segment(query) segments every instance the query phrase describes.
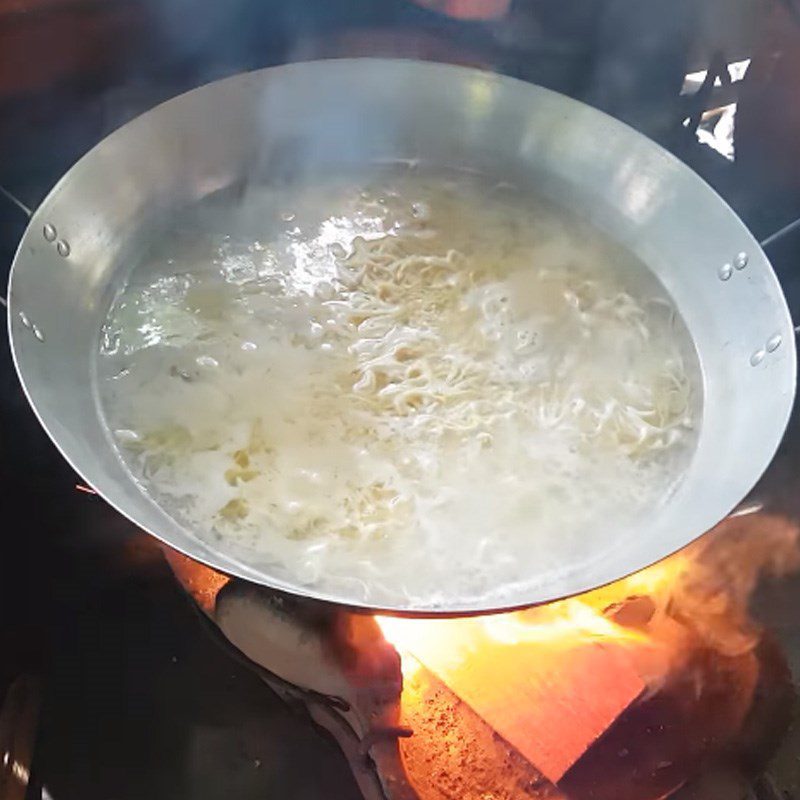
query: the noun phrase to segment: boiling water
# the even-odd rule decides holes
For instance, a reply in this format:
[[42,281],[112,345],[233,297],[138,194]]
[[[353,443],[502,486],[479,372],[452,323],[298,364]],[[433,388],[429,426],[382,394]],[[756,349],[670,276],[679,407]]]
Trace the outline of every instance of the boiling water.
[[284,580],[380,603],[502,602],[503,592],[596,555],[631,534],[673,491],[692,454],[700,404],[699,368],[685,329],[660,286],[633,257],[575,218],[510,188],[454,176],[376,173],[359,181],[334,180],[289,191],[251,190],[243,201],[212,200],[195,209],[153,247],[112,305],[102,331],[98,368],[99,391],[107,424],[126,464],[144,490],[193,534]]

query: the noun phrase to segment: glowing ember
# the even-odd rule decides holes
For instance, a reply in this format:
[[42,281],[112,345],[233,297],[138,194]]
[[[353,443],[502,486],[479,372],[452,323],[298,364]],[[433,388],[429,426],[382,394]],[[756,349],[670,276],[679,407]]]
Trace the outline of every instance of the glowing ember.
[[[629,642],[647,642],[647,637],[638,631],[621,626],[581,599],[573,599],[526,611],[483,617],[434,620],[379,618],[382,630],[400,650],[404,680],[410,684],[423,665],[550,780],[557,781],[592,743],[645,690],[645,683],[622,649]],[[404,709],[413,704],[418,693],[404,690],[401,701]]]

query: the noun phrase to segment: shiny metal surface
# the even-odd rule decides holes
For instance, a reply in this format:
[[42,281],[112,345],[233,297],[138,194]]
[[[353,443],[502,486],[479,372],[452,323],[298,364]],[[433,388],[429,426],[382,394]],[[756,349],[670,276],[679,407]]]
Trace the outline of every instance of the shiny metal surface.
[[[171,212],[241,180],[285,180],[320,168],[355,166],[378,160],[411,159],[533,182],[539,191],[597,224],[646,262],[673,297],[695,341],[704,375],[705,403],[698,450],[677,492],[633,541],[617,542],[609,530],[608,548],[554,573],[537,574],[534,554],[531,560],[532,588],[508,598],[508,608],[546,601],[595,587],[639,569],[684,546],[723,518],[751,489],[772,458],[784,432],[795,394],[796,360],[793,327],[778,281],[757,242],[727,205],[690,169],[635,131],[593,109],[540,88],[495,75],[462,68],[409,61],[345,60],[291,65],[233,77],[183,95],[132,121],[99,144],[64,176],[35,213],[17,251],[9,286],[9,326],[16,365],[32,406],[63,455],[108,502],[147,531],[185,553],[222,571],[288,591],[355,606],[371,607],[369,597],[328,596],[281,580],[195,538],[144,496],[123,469],[100,424],[92,368],[100,322],[140,243],[168,223]],[[471,613],[488,609],[456,604],[446,607],[389,609],[409,613]]]

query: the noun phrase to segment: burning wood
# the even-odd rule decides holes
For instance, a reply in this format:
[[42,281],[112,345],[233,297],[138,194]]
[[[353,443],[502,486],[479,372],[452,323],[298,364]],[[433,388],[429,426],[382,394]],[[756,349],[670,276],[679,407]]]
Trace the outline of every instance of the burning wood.
[[408,780],[417,790],[417,795],[425,800],[483,800],[512,800],[523,796],[527,800],[561,800],[562,796],[540,771],[496,733],[491,726],[455,695],[451,689],[416,661],[416,667],[404,683],[403,721],[415,730],[414,736],[402,742],[403,761]]
[[[590,786],[600,790],[613,762],[613,787],[606,786],[617,800],[661,795],[677,788],[709,753],[723,750],[742,731],[758,684],[760,631],[748,615],[747,602],[761,575],[784,573],[800,565],[797,529],[781,517],[732,517],[694,545],[663,562],[608,587],[543,607],[489,617],[447,620],[379,619],[383,631],[400,650],[406,682],[413,681],[421,668],[434,675],[487,726],[539,773],[574,797],[584,797]],[[418,714],[419,693],[403,690],[403,719],[408,725]],[[400,745],[405,755],[412,752],[410,742]]]
[[[401,647],[404,660],[411,654],[433,673],[483,720],[551,781],[557,782],[588,748],[645,689],[645,684],[619,642],[566,638],[558,628],[550,641],[525,639],[509,640],[515,618],[494,618],[494,623],[502,623],[499,639],[486,619],[475,618],[440,621],[401,620],[381,621],[384,628]],[[533,629],[543,635],[545,629]]]

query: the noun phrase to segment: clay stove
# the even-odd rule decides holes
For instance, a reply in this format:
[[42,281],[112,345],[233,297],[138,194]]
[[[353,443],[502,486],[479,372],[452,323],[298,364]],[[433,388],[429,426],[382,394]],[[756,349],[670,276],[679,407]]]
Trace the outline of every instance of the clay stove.
[[[345,754],[366,800],[511,800],[517,798],[645,800],[666,797],[736,797],[718,793],[719,786],[743,788],[757,774],[788,728],[794,696],[789,672],[778,646],[750,620],[747,601],[761,577],[800,568],[797,528],[781,517],[747,512],[730,518],[700,541],[663,562],[608,587],[542,607],[491,616],[447,619],[402,619],[359,613],[233,581],[170,550],[165,554],[178,579],[200,607],[224,643],[252,666],[275,692],[333,734]],[[710,773],[716,776],[712,793],[697,788]]]

